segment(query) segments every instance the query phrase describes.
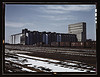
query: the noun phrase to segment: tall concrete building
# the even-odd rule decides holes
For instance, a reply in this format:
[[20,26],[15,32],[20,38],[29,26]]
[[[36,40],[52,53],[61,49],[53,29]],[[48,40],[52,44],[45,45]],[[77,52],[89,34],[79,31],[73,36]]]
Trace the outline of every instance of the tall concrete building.
[[68,25],[68,30],[69,34],[76,34],[78,41],[80,41],[85,42],[86,40],[86,23],[84,22],[79,22],[81,23],[77,23]]

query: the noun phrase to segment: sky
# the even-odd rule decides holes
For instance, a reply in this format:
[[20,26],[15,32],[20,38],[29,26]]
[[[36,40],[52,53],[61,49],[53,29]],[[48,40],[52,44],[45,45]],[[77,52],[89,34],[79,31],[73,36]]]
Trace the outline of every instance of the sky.
[[51,32],[64,33],[68,33],[68,25],[71,24],[82,22],[86,22],[86,31],[87,39],[97,40],[96,39],[96,32],[95,15],[95,10],[96,6],[94,5],[59,5],[61,4],[57,5],[42,5],[36,4],[38,5],[30,4],[6,4],[5,9],[5,42],[8,42],[8,40],[10,36],[10,35],[20,33],[23,31],[21,30],[26,28],[30,30],[31,31],[38,31],[43,32],[41,31]]

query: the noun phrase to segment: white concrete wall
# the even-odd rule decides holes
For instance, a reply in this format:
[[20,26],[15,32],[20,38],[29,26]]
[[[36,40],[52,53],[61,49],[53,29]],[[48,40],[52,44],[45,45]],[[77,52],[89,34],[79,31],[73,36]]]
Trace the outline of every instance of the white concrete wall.
[[[82,34],[83,31],[87,31],[82,29],[86,29],[82,27],[84,26],[83,23],[79,23],[75,24],[70,24],[68,28],[68,32],[71,34],[76,34],[78,41],[82,41],[83,34]],[[87,33],[84,34],[85,36],[86,34]]]
[[21,38],[22,34],[14,34],[16,35],[11,35],[9,39],[9,43],[12,44],[20,44],[20,36]]
[[15,37],[14,40],[15,41],[14,44],[20,44],[20,38],[22,35],[23,34],[19,34],[14,36]]

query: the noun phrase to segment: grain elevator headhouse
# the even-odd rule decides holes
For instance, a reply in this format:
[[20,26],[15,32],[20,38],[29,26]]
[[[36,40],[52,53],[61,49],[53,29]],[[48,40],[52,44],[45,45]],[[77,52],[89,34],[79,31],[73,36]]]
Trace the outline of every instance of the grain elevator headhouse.
[[80,41],[85,42],[86,40],[86,23],[84,22],[79,22],[81,23],[72,24],[68,25],[68,30],[69,34],[76,34],[78,41]]

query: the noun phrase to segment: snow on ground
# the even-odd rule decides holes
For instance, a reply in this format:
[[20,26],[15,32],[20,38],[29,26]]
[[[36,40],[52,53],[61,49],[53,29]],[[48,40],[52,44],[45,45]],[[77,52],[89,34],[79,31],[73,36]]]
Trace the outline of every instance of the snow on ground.
[[5,58],[5,60],[14,61],[15,60],[16,62],[16,59],[12,58]]
[[[6,58],[6,60],[8,60],[22,64],[32,64],[27,66],[32,67],[37,66],[34,68],[42,67],[51,69],[50,73],[51,72],[86,72],[86,70],[80,71],[82,70],[68,68],[67,66],[67,68],[63,67],[61,66],[63,65],[52,63],[46,62],[37,60],[29,59],[26,58],[27,59],[27,62],[21,63],[23,62],[18,62],[18,61],[12,58]],[[16,54],[18,55],[26,57],[39,59],[42,60],[48,60],[56,62],[61,62],[57,60],[47,59],[38,57],[34,57],[26,55],[20,54]],[[25,58],[19,57],[20,61],[22,59],[26,59]],[[69,63],[71,66],[71,64],[74,65],[74,63]]]
[[59,62],[61,61],[51,59],[43,58],[30,56],[21,54],[16,54],[19,56],[27,57],[31,58],[35,59],[33,58],[43,60],[48,60],[52,62]]
[[11,72],[13,71],[9,70],[7,71]]
[[21,70],[31,72],[37,72],[23,67]]
[[[50,69],[49,72],[86,72],[87,70],[88,69],[77,68],[76,66],[76,69],[71,67],[67,67],[60,64],[56,64],[57,62],[61,62],[66,64],[67,65],[73,65],[71,66],[76,65],[77,65],[77,64],[69,62],[64,62],[57,60],[50,59],[37,57],[30,56],[22,54],[16,54],[18,55],[18,59],[12,58],[6,58],[4,59],[9,60],[13,62],[23,64],[24,65],[25,64],[29,64],[28,67],[33,67],[37,69],[39,69],[43,71],[48,72],[48,71],[44,69],[44,71],[42,68]],[[36,72],[29,69],[25,68],[24,68],[21,70],[25,70],[31,72]],[[22,62],[25,58],[27,60],[23,62]],[[50,62],[54,62],[55,63],[50,63]],[[92,71],[90,72],[94,72],[96,71]],[[34,60],[37,59],[39,60]]]
[[60,67],[62,66],[58,64],[56,67],[54,63],[47,64],[49,63],[47,62],[39,61],[37,60],[27,59],[28,62],[23,63],[26,64],[33,64],[28,66],[32,67],[36,66],[36,68],[41,67],[49,68],[53,71],[51,72],[86,72],[86,70],[83,71],[71,69],[69,68]]

